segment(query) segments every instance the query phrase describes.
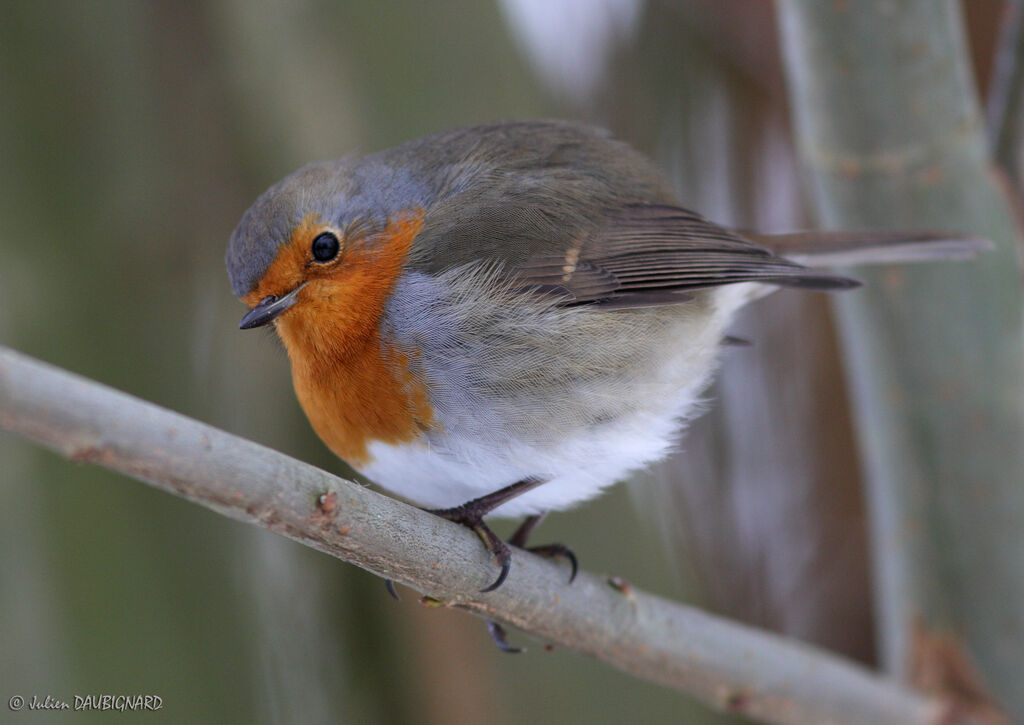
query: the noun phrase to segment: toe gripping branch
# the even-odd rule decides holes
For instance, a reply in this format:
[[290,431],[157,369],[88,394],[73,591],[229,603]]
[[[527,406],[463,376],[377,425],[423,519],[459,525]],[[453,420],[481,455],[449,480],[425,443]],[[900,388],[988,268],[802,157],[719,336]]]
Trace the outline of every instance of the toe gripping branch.
[[[484,522],[484,517],[503,504],[543,483],[544,479],[528,478],[456,507],[445,509],[428,510],[434,514],[467,527],[476,533],[501,568],[498,576],[494,582],[480,591],[484,593],[494,591],[504,583],[511,568],[511,553],[508,546]],[[571,566],[570,584],[578,573],[578,561],[574,553],[563,544],[551,544],[526,548],[528,538],[543,519],[545,514],[527,516],[509,539],[508,543],[544,557],[567,559]],[[497,646],[504,651],[514,653],[523,651],[507,644],[505,630],[499,623],[487,620],[488,629]],[[392,597],[398,599],[392,580],[386,580],[385,584]]]
[[[548,558],[563,558],[568,560],[571,566],[570,585],[574,580],[578,572],[578,560],[574,553],[566,546],[559,543],[530,547],[526,546],[528,540],[533,531],[545,518],[546,514],[531,515],[525,519],[508,540],[509,544]],[[507,632],[501,624],[492,620],[487,620],[486,625],[493,640],[499,649],[505,652],[514,654],[523,652],[525,649],[510,646],[507,641]]]
[[459,506],[445,509],[430,509],[430,513],[467,527],[478,535],[487,550],[493,555],[501,570],[496,580],[491,585],[479,591],[483,593],[494,591],[505,581],[511,567],[511,553],[506,545],[489,527],[483,519],[494,510],[514,498],[542,484],[545,480],[537,478],[527,478],[486,495],[469,501]]

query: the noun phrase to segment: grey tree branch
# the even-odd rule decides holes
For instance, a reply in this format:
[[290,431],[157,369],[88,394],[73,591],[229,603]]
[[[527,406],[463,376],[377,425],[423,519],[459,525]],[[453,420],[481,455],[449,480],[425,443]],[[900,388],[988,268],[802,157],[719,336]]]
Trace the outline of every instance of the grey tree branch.
[[711,705],[772,723],[907,724],[953,722],[943,703],[901,687],[858,666],[814,648],[740,625],[628,587],[615,588],[603,577],[583,572],[568,586],[564,567],[517,550],[510,577],[498,591],[484,595],[477,591],[493,579],[495,570],[476,537],[464,528],[236,436],[0,347],[0,426],[77,461],[97,464],[123,473],[241,521],[257,524],[304,544],[411,587],[445,603],[520,628],[537,637],[603,661],[640,678],[679,689]]

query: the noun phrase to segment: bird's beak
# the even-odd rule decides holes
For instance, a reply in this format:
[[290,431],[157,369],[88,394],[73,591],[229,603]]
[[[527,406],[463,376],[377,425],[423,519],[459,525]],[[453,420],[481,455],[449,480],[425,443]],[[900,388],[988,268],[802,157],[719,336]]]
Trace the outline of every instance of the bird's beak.
[[270,296],[266,297],[244,315],[239,324],[239,329],[249,329],[266,325],[270,323],[296,303],[298,293],[304,285],[300,285],[282,297]]

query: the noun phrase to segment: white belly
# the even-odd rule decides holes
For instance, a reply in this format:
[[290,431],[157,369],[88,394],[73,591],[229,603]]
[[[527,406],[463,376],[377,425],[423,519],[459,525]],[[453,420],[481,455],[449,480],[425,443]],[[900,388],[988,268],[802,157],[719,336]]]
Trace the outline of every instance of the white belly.
[[368,448],[374,461],[360,469],[367,477],[403,497],[428,508],[453,507],[529,477],[543,478],[545,483],[496,509],[495,515],[511,517],[565,509],[598,495],[604,488],[624,478],[631,472],[663,458],[677,439],[683,417],[692,410],[695,398],[681,396],[663,411],[631,415],[574,435],[551,445],[540,445],[510,440],[507,446],[496,447],[485,438],[452,441],[442,449],[422,439],[402,446],[376,442]]

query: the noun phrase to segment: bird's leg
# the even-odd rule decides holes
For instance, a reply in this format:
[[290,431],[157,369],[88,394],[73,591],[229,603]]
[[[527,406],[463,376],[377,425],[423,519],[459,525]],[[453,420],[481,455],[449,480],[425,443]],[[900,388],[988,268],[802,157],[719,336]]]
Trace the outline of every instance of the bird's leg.
[[488,551],[492,553],[501,568],[499,575],[495,581],[480,592],[489,592],[498,588],[504,581],[509,573],[511,562],[511,554],[506,544],[483,522],[483,517],[506,502],[540,485],[545,480],[536,478],[527,478],[496,491],[453,508],[429,510],[433,514],[468,527],[480,537]]
[[547,513],[533,515],[527,516],[516,529],[506,542],[509,544],[521,548],[525,548],[528,540],[534,531],[546,517]]
[[564,558],[571,564],[570,585],[574,580],[578,572],[578,561],[573,551],[563,544],[555,543],[530,547],[526,545],[529,537],[536,528],[546,517],[547,513],[528,516],[520,525],[508,540],[508,544],[518,547],[547,558]]

